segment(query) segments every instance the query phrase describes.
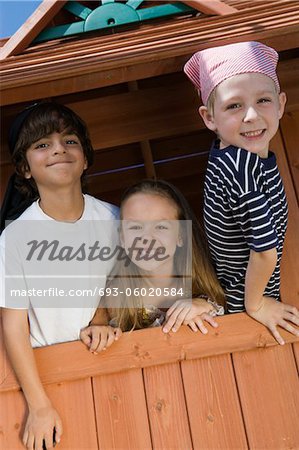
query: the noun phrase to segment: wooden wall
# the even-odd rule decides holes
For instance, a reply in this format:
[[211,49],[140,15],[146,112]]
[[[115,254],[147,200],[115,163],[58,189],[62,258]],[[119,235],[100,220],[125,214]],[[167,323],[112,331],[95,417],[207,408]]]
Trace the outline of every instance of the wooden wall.
[[[299,340],[286,332],[282,332],[287,345],[278,347],[265,327],[243,313],[220,318],[218,330],[209,328],[208,336],[193,332],[185,326],[179,332],[166,335],[158,328],[125,333],[117,343],[97,356],[90,354],[81,342],[60,344],[34,350],[41,378],[51,399],[63,419],[64,433],[59,450],[143,450],[147,449],[182,450],[247,450],[289,450],[299,448],[299,387],[298,378],[299,356]],[[24,425],[25,402],[0,345],[0,448],[4,450],[23,449],[20,438]]]
[[[101,198],[118,204],[121,192],[130,184],[147,176],[155,176],[169,180],[182,189],[198,215],[201,216],[203,180],[208,153],[214,134],[206,130],[197,112],[199,102],[197,94],[183,73],[175,73],[84,92],[52,98],[72,108],[81,115],[88,125],[96,153],[94,165],[89,169],[88,186],[89,192]],[[292,140],[296,142],[296,127],[292,125],[298,120],[299,102],[299,90],[296,83],[299,77],[299,58],[284,59],[280,64],[280,78],[288,96],[287,114],[281,128],[283,144],[289,154],[287,159],[291,162],[292,177],[296,178],[296,161],[291,161],[292,149]],[[24,103],[2,107],[1,168],[1,198],[3,195],[5,186],[12,169],[7,149],[7,130],[15,114],[23,108]]]

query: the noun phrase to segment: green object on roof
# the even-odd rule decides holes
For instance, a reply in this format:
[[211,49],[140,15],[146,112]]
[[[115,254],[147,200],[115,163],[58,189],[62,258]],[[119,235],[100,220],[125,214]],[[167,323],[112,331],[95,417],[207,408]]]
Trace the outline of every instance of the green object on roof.
[[67,24],[48,28],[41,32],[33,42],[36,43],[64,37],[91,31],[113,28],[124,25],[136,23],[168,16],[190,13],[197,13],[199,12],[181,2],[170,4],[164,4],[147,8],[138,9],[144,0],[129,0],[125,3],[121,3],[114,0],[102,0],[101,5],[93,10],[84,6],[79,1],[71,1],[67,2],[64,8],[78,18],[82,20]]

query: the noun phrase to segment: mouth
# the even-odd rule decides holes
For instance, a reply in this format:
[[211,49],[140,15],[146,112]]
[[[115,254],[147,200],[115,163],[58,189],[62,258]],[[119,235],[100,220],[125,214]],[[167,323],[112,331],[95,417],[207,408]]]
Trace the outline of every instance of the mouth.
[[255,138],[260,137],[264,134],[266,130],[265,129],[261,129],[259,130],[251,131],[240,133],[241,135],[242,136],[246,138]]
[[71,161],[58,161],[50,164],[48,164],[48,168],[49,167],[60,165],[70,164],[73,162]]

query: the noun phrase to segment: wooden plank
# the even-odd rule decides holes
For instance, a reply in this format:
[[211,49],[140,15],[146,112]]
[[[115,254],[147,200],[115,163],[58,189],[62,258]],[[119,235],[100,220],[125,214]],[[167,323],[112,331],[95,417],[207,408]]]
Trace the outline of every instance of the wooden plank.
[[[84,40],[84,47],[77,41],[78,48],[71,54],[64,51],[60,52],[57,46],[51,45],[45,47],[44,54],[45,59],[44,63],[39,63],[40,57],[38,50],[28,54],[22,61],[16,60],[16,70],[10,70],[11,61],[2,72],[2,100],[3,104],[8,102],[7,94],[12,103],[18,101],[16,95],[22,91],[26,96],[25,87],[35,84],[38,90],[32,89],[32,95],[36,98],[51,95],[56,95],[54,86],[62,88],[64,79],[66,92],[75,92],[73,87],[77,85],[77,91],[82,90],[84,85],[89,85],[84,89],[91,89],[90,79],[99,86],[103,83],[107,85],[121,82],[136,79],[141,65],[145,71],[154,69],[152,73],[164,73],[170,59],[174,62],[185,55],[182,61],[193,52],[209,45],[218,45],[252,38],[266,41],[275,46],[279,50],[296,47],[299,37],[298,19],[294,3],[286,9],[280,5],[279,9],[274,10],[269,13],[250,16],[250,11],[240,15],[240,13],[231,15],[231,20],[223,22],[224,18],[220,21],[202,20],[198,28],[198,21],[191,20],[186,22],[187,30],[181,29],[178,21],[172,29],[179,28],[181,32],[175,37],[159,36],[159,30],[155,34],[155,39],[147,45],[143,41],[139,44],[138,39],[128,45],[128,53],[125,48],[126,40],[122,37],[117,40],[120,44],[119,48],[110,53],[101,47],[102,40],[95,44],[95,40]],[[251,25],[255,28],[258,26],[260,30],[259,34],[253,33]],[[62,49],[68,48],[69,44],[62,44]],[[89,42],[93,42],[93,47],[89,48]],[[232,19],[238,15],[238,22]],[[14,90],[22,85],[20,90]],[[194,27],[189,32],[189,27]],[[205,27],[210,27],[207,32]],[[131,76],[135,70],[135,76]],[[16,97],[10,97],[14,93]]]
[[297,149],[299,140],[299,110],[294,111],[286,113],[283,117],[281,121],[281,129],[285,146],[290,169],[297,197],[297,201],[299,201],[299,157]]
[[153,446],[156,449],[182,449],[187,450],[192,448],[192,444],[182,382],[180,367],[178,363],[174,364],[150,367],[144,369],[144,379],[148,408],[149,420],[151,429]]
[[[124,333],[120,340],[114,344],[109,350],[96,356],[90,353],[82,343],[78,342],[63,343],[41,348],[36,348],[34,352],[42,382],[46,384],[67,380],[71,380],[121,371],[130,369],[194,359],[201,357],[223,354],[233,351],[240,351],[276,345],[276,341],[265,327],[243,313],[218,318],[219,327],[215,330],[208,326],[209,331],[207,335],[192,332],[187,326],[182,327],[177,333],[164,334],[160,328],[147,329]],[[8,363],[5,379],[0,386],[0,392],[13,389],[18,389],[18,384]],[[281,329],[281,334],[286,343],[299,342],[299,338]]]
[[299,236],[298,232],[299,212],[293,182],[291,175],[281,134],[277,133],[271,144],[271,148],[275,149],[275,153],[277,158],[277,162],[284,184],[288,202],[289,213],[288,222],[288,226],[282,259],[281,270],[281,297],[284,302],[294,305],[299,309],[299,283],[298,272],[299,250]]
[[91,381],[90,377],[85,379],[66,382],[59,382],[56,384],[52,384],[45,387],[47,393],[53,404],[59,413],[63,424],[63,435],[58,449],[90,449],[94,450],[98,449],[96,424],[95,422],[93,398]]
[[231,6],[230,6],[222,1],[216,0],[191,0],[182,2],[201,12],[205,14],[212,14],[221,15],[232,14],[237,12],[239,11]]
[[0,61],[8,57],[22,52],[44,28],[64,5],[67,0],[44,0],[37,8],[34,12],[18,30],[6,43],[0,50]]
[[24,421],[26,410],[26,404],[23,395],[20,391],[16,391],[10,392],[1,393],[0,420],[0,448],[3,450],[25,450],[21,440],[23,434],[23,430],[25,425]]
[[297,366],[297,370],[299,374],[299,343],[293,343],[295,344],[291,344],[293,345],[293,349],[296,361]]
[[[105,97],[92,100],[68,103],[67,105],[81,116],[89,126],[90,133],[94,147],[98,149],[154,139],[172,135],[188,133],[204,126],[200,121],[197,111],[198,105],[198,96],[182,74],[181,82],[167,87],[148,89],[131,92],[110,97]],[[103,110],[103,114],[98,113]]]
[[99,443],[99,448],[103,450],[110,449],[120,449],[124,450],[139,449],[148,449],[152,448],[146,407],[146,402],[141,369],[133,370],[125,372],[93,378],[94,397]]
[[299,409],[299,382],[293,353],[291,345],[277,346],[267,349],[262,349],[245,352],[233,353],[233,361],[246,429],[249,447],[253,449],[294,449],[299,447],[299,429],[298,425]]
[[[46,386],[46,391],[53,404],[59,413],[63,423],[63,435],[59,447],[61,450],[66,449],[80,449],[87,448],[95,450],[98,448],[97,441],[92,392],[90,379],[54,384]],[[1,393],[0,424],[0,449],[24,450],[21,440],[25,424],[24,420],[27,413],[26,408],[25,401],[20,391]]]
[[184,361],[181,363],[182,373],[188,413],[189,417],[194,448],[204,450],[243,449],[247,449],[247,442],[232,365],[230,353],[224,355],[199,359],[191,361]]

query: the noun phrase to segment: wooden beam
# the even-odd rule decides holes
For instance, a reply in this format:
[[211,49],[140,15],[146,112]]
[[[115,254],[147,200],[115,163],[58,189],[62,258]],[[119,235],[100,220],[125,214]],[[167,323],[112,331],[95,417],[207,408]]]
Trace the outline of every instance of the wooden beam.
[[[156,365],[173,363],[179,361],[190,360],[234,352],[239,352],[278,345],[266,327],[251,318],[245,313],[239,313],[217,318],[220,327],[214,329],[208,325],[209,331],[207,335],[192,332],[187,326],[182,326],[179,332],[166,334],[162,332],[161,328],[150,328],[126,333],[106,351],[96,355],[90,353],[82,342],[69,342],[35,349],[34,352],[41,380],[45,384],[74,380],[94,376],[119,372],[135,368],[142,368]],[[2,353],[0,361],[1,365],[0,393],[5,391],[18,389],[19,385],[8,361],[6,355]],[[280,328],[281,334],[287,344],[299,342],[299,338]]]
[[219,0],[191,0],[189,1],[184,1],[184,3],[201,12],[205,14],[212,15],[223,15],[232,14],[237,12],[239,11],[235,8],[226,4]]
[[64,0],[44,0],[33,13],[17,31],[5,44],[0,51],[0,60],[3,60],[8,57],[22,52],[44,28],[67,2]]

